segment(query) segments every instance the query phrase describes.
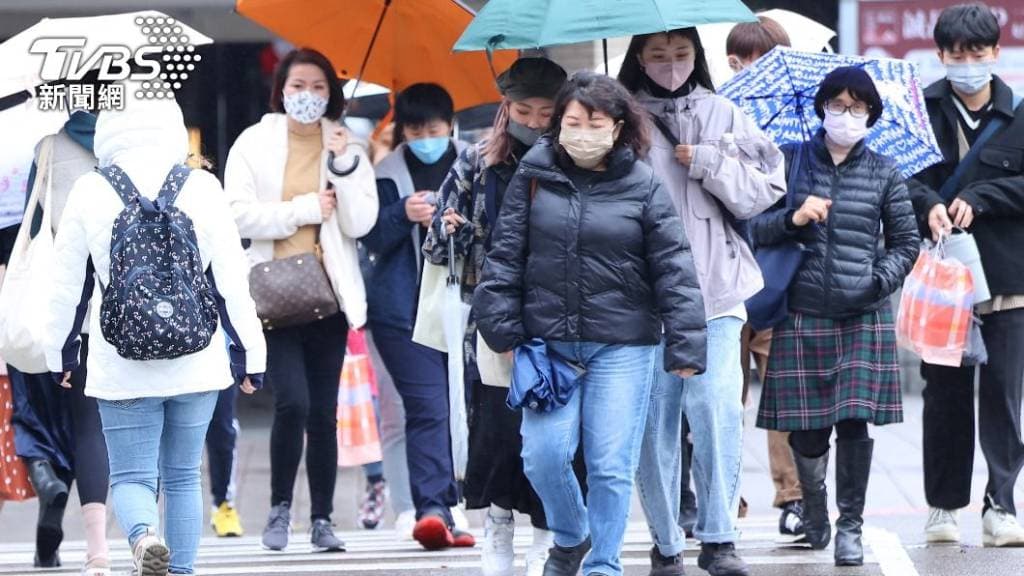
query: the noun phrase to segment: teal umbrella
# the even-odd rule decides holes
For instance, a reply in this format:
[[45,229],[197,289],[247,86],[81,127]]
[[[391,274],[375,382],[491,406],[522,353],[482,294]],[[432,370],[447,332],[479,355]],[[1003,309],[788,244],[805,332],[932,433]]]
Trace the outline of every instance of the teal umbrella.
[[757,19],[741,0],[489,0],[475,17],[454,46],[455,51],[540,48],[540,47],[659,32],[718,22],[751,22]]

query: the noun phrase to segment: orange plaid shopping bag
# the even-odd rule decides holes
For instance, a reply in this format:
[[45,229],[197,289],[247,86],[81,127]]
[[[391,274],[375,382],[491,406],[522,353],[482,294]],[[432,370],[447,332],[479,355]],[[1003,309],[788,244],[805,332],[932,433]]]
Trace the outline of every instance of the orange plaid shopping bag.
[[943,250],[944,239],[933,248],[922,251],[913,269],[904,284],[897,321],[897,337],[902,346],[917,353],[926,362],[931,364],[956,367],[961,366],[963,355],[967,347],[969,330],[972,321],[974,286],[969,268],[957,260],[946,256]]
[[381,448],[373,400],[373,395],[375,376],[367,349],[363,332],[353,330],[349,332],[347,351],[343,366],[339,388],[337,417],[338,425],[337,435],[338,441],[339,466],[356,466],[382,460]]

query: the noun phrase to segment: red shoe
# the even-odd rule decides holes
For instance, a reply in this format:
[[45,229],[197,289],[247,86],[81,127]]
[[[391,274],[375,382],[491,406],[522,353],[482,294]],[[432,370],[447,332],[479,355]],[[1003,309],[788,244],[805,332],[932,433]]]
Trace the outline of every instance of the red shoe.
[[451,531],[454,540],[452,546],[458,548],[471,548],[475,546],[475,538],[471,533],[454,528]]
[[428,515],[421,518],[416,524],[413,531],[413,538],[427,550],[440,550],[454,546],[456,544],[456,540],[444,519],[435,515]]

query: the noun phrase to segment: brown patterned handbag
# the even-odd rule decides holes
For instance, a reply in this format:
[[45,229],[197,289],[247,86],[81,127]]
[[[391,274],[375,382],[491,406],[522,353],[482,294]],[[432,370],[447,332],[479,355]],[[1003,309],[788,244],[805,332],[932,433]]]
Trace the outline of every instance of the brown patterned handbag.
[[332,316],[340,311],[334,291],[320,258],[314,253],[306,253],[259,264],[251,269],[249,277],[251,295],[256,304],[257,314],[261,320],[264,330],[270,330],[305,324]]

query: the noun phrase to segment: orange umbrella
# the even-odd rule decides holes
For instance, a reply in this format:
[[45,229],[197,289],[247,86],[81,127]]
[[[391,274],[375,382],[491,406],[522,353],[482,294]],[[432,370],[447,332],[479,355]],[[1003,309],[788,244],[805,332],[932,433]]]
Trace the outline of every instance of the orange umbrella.
[[[446,88],[452,96],[457,109],[461,110],[500,99],[486,55],[482,53],[452,53],[451,48],[473,18],[473,11],[455,0],[237,0],[236,10],[291,43],[320,51],[329,58],[342,78],[358,78],[399,91],[418,82],[435,82]],[[498,73],[508,68],[516,58],[515,51],[502,51],[493,54],[494,68]]]

